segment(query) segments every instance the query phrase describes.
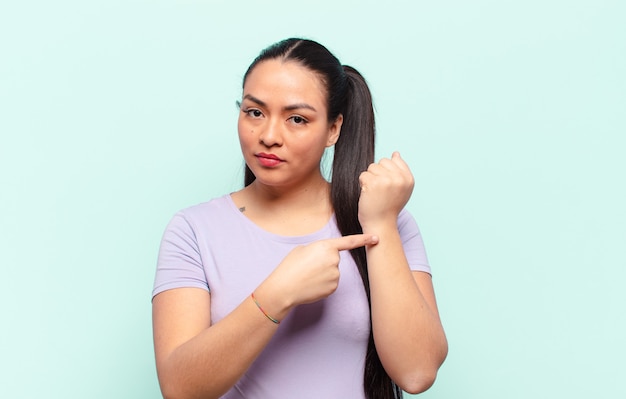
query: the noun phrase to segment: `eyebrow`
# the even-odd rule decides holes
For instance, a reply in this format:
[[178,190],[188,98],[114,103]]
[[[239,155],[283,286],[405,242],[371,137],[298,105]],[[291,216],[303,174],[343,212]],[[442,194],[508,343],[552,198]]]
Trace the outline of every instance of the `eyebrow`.
[[[298,109],[309,109],[315,112],[317,112],[317,110],[312,106],[308,104],[304,103],[295,103],[297,104],[292,104],[284,107],[283,109],[287,111],[290,111]],[[261,106],[267,106],[267,104],[263,101],[249,94],[246,94],[243,98],[251,101]]]

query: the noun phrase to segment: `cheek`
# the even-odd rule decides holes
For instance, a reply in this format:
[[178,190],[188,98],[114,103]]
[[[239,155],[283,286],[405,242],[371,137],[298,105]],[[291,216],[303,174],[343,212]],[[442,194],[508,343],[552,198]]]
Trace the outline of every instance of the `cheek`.
[[238,136],[240,141],[243,144],[253,131],[253,129],[246,125],[247,124],[240,119],[239,118],[237,127],[238,131]]
[[304,139],[297,142],[297,147],[299,152],[304,156],[308,158],[317,160],[321,158],[326,148],[327,138],[324,136],[319,134],[314,136],[315,138]]
[[241,118],[238,118],[237,125],[238,133],[240,137],[244,128],[244,124]]
[[259,124],[249,120],[248,120],[242,116],[240,116],[237,121],[237,126],[238,132],[240,136],[248,134],[255,133],[254,132],[258,125]]
[[248,142],[247,138],[249,136],[245,134],[244,126],[240,123],[238,125],[238,136],[239,142],[241,149],[245,151]]

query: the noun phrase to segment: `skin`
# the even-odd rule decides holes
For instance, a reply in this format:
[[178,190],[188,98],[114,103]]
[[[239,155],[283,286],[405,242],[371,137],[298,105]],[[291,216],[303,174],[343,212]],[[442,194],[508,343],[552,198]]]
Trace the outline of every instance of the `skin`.
[[[372,304],[372,327],[377,350],[383,366],[392,379],[404,390],[410,393],[421,393],[433,384],[438,370],[447,355],[447,342],[438,312],[430,273],[410,271],[397,227],[397,217],[406,204],[413,190],[414,180],[409,168],[398,152],[394,152],[390,159],[383,159],[369,166],[368,170],[361,174],[359,180],[362,188],[359,204],[359,220],[365,234],[375,232],[380,239],[377,244],[366,247]],[[402,326],[402,328],[390,328],[390,326]]]
[[[250,74],[245,84],[238,126],[239,139],[244,159],[256,177],[255,182],[232,196],[237,205],[246,208],[246,215],[262,228],[274,233],[284,235],[301,235],[316,231],[328,221],[332,213],[328,195],[329,185],[320,172],[320,160],[325,149],[333,145],[339,137],[343,116],[329,124],[326,109],[326,93],[316,74],[295,63],[270,60],[258,64]],[[274,154],[285,161],[273,169],[262,166],[255,155],[261,152]]]
[[[319,241],[294,248],[267,278],[253,291],[267,313],[281,321],[297,305],[319,301],[336,291],[339,279],[339,251],[366,246],[372,296],[373,331],[381,361],[390,375],[404,390],[415,393],[429,388],[446,354],[447,346],[439,318],[430,276],[426,273],[410,272],[396,226],[398,214],[410,197],[414,181],[408,167],[398,154],[373,165],[359,177],[363,190],[359,204],[359,219],[363,226],[364,234]],[[295,63],[270,60],[258,63],[245,82],[238,129],[242,152],[247,163],[257,178],[253,184],[231,195],[237,206],[245,209],[244,214],[263,229],[280,235],[302,235],[316,231],[324,225],[332,215],[328,184],[320,173],[319,163],[325,148],[334,144],[340,135],[343,117],[328,123],[325,90],[316,74]],[[261,352],[279,327],[264,316],[249,297],[227,316],[213,325],[210,321],[210,294],[202,289],[180,288],[159,293],[153,300],[153,329],[158,376],[164,398],[218,398],[233,386]],[[258,160],[258,153],[274,154],[282,160],[277,166],[268,167]]]

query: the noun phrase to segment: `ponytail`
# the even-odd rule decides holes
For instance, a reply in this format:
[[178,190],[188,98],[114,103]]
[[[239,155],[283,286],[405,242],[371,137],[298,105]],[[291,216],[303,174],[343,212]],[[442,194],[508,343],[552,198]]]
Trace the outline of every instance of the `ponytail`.
[[343,67],[347,81],[347,92],[344,98],[343,115],[343,120],[340,137],[335,145],[332,169],[331,198],[336,214],[341,215],[341,220],[339,227],[343,234],[355,234],[360,232],[361,228],[358,222],[358,201],[360,194],[359,176],[374,160],[375,121],[371,95],[364,79],[354,68],[347,66]]
[[[360,193],[359,175],[374,161],[375,133],[375,122],[371,94],[365,80],[361,74],[350,66],[343,66],[348,85],[343,110],[343,122],[339,139],[335,145],[332,170],[331,193],[331,201],[334,209],[338,227],[343,236],[362,233],[362,228],[358,220],[358,204]],[[384,369],[375,347],[371,325],[371,300],[366,253],[364,247],[350,250],[364,285],[370,309],[370,331],[365,361],[364,380],[364,391],[368,399],[387,399],[402,398],[402,391],[391,379]]]

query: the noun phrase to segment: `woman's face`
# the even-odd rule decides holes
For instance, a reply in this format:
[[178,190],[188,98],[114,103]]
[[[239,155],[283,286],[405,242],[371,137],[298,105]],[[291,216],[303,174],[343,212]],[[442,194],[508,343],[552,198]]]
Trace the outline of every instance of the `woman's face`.
[[342,116],[332,123],[328,123],[326,93],[325,88],[317,74],[293,61],[267,60],[257,64],[249,74],[244,84],[242,101],[238,122],[238,130],[241,147],[245,161],[260,183],[272,186],[295,186],[317,181],[321,178],[320,163],[325,148],[333,145],[338,139],[342,121]]

